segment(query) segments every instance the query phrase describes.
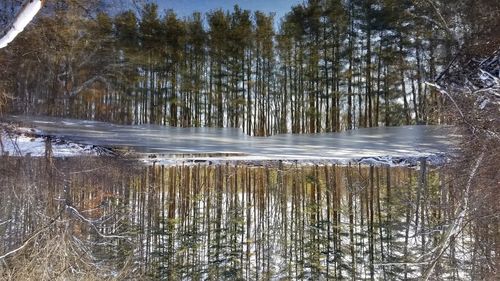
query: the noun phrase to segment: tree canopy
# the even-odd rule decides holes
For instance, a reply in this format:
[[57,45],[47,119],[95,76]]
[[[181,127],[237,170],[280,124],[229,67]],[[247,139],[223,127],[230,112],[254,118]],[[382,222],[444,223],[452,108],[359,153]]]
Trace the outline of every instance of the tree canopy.
[[310,0],[295,6],[282,19],[257,11],[249,11],[236,6],[231,11],[215,10],[204,15],[197,13],[181,19],[173,10],[161,11],[153,1],[143,5],[140,10],[106,11],[103,1],[64,1],[48,2],[35,27],[22,34],[11,47],[0,51],[2,88],[15,98],[8,107],[9,111],[93,119],[132,124],[150,123],[184,127],[195,126],[238,127],[252,135],[268,135],[287,132],[300,133],[330,132],[365,127],[411,124],[435,124],[447,122],[442,110],[445,101],[436,90],[423,83],[435,78],[448,64],[457,53],[466,52],[480,55],[498,47],[499,40],[494,27],[498,27],[498,2],[489,0],[473,1],[474,9],[469,9],[471,0],[450,1],[336,0]]

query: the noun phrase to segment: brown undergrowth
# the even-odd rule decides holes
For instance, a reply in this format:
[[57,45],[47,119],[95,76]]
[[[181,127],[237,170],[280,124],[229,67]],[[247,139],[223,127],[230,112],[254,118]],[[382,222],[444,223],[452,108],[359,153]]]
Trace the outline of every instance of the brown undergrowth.
[[[462,137],[458,152],[449,166],[449,173],[453,175],[452,185],[456,192],[456,201],[461,203],[455,212],[456,220],[450,223],[449,229],[455,226],[458,233],[467,227],[471,227],[477,239],[472,248],[473,259],[471,269],[474,276],[479,280],[499,280],[500,274],[500,136],[500,48],[486,56],[477,56],[465,55],[457,56],[456,61],[447,68],[434,85],[443,95],[447,103],[446,111],[449,117],[459,129]],[[428,277],[434,276],[438,279],[439,272],[429,267]],[[448,245],[443,245],[445,249],[450,247],[457,235],[451,235]],[[461,212],[465,216],[460,220]]]

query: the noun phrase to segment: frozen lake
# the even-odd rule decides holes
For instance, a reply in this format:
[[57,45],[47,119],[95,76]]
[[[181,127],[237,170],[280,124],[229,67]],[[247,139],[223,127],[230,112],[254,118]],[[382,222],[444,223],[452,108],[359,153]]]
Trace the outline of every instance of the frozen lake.
[[137,126],[121,125],[92,121],[32,116],[6,116],[3,121],[11,121],[36,128],[44,135],[48,135],[84,144],[129,149],[141,154],[155,155],[156,159],[168,159],[179,157],[198,159],[264,160],[331,160],[344,161],[374,157],[417,157],[450,152],[455,137],[453,128],[444,126],[414,126],[369,128],[337,133],[308,134],[304,135],[283,134],[270,137],[253,137],[243,134],[241,130],[230,128],[178,128],[155,125],[143,125]]

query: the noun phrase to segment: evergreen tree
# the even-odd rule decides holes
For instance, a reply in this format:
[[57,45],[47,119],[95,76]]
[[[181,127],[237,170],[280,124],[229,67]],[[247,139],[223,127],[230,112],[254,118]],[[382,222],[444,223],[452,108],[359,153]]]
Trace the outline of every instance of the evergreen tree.
[[[441,123],[447,121],[441,112],[445,103],[439,93],[424,84],[443,70],[458,52],[487,53],[497,46],[498,38],[493,27],[498,20],[494,12],[499,7],[496,1],[482,0],[474,4],[478,9],[468,9],[470,1],[462,0],[445,7],[446,2],[378,0],[309,0],[293,7],[280,21],[278,33],[274,29],[274,16],[257,11],[253,13],[236,6],[232,11],[214,10],[204,16],[198,13],[182,19],[172,11],[160,12],[154,1],[140,5],[139,13],[125,11],[114,14],[106,12],[106,1],[50,1],[38,20],[40,29],[30,28],[15,40],[13,47],[0,50],[0,59],[9,69],[2,69],[2,89],[15,98],[10,109],[17,111],[95,119],[124,123],[152,123],[183,127],[198,126],[242,128],[249,135],[270,135],[278,133],[317,133],[383,125],[424,124]],[[478,21],[478,10],[485,15]],[[480,40],[485,37],[492,39],[485,43]]]

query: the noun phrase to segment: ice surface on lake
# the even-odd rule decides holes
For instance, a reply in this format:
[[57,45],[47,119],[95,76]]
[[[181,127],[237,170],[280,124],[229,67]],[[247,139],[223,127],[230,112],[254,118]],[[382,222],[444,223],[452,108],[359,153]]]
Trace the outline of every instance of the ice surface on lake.
[[449,152],[454,141],[453,128],[444,126],[413,126],[368,128],[339,133],[307,134],[303,135],[285,134],[268,137],[253,137],[245,135],[240,129],[226,128],[180,128],[151,125],[130,126],[91,121],[29,116],[10,116],[5,119],[29,126],[33,126],[44,134],[83,144],[109,147],[128,148],[136,152],[156,156],[156,159],[173,159],[173,156],[203,160],[241,160],[258,161],[262,160],[311,161],[333,160],[344,161],[369,158],[373,161],[385,161],[389,158],[420,157]]

